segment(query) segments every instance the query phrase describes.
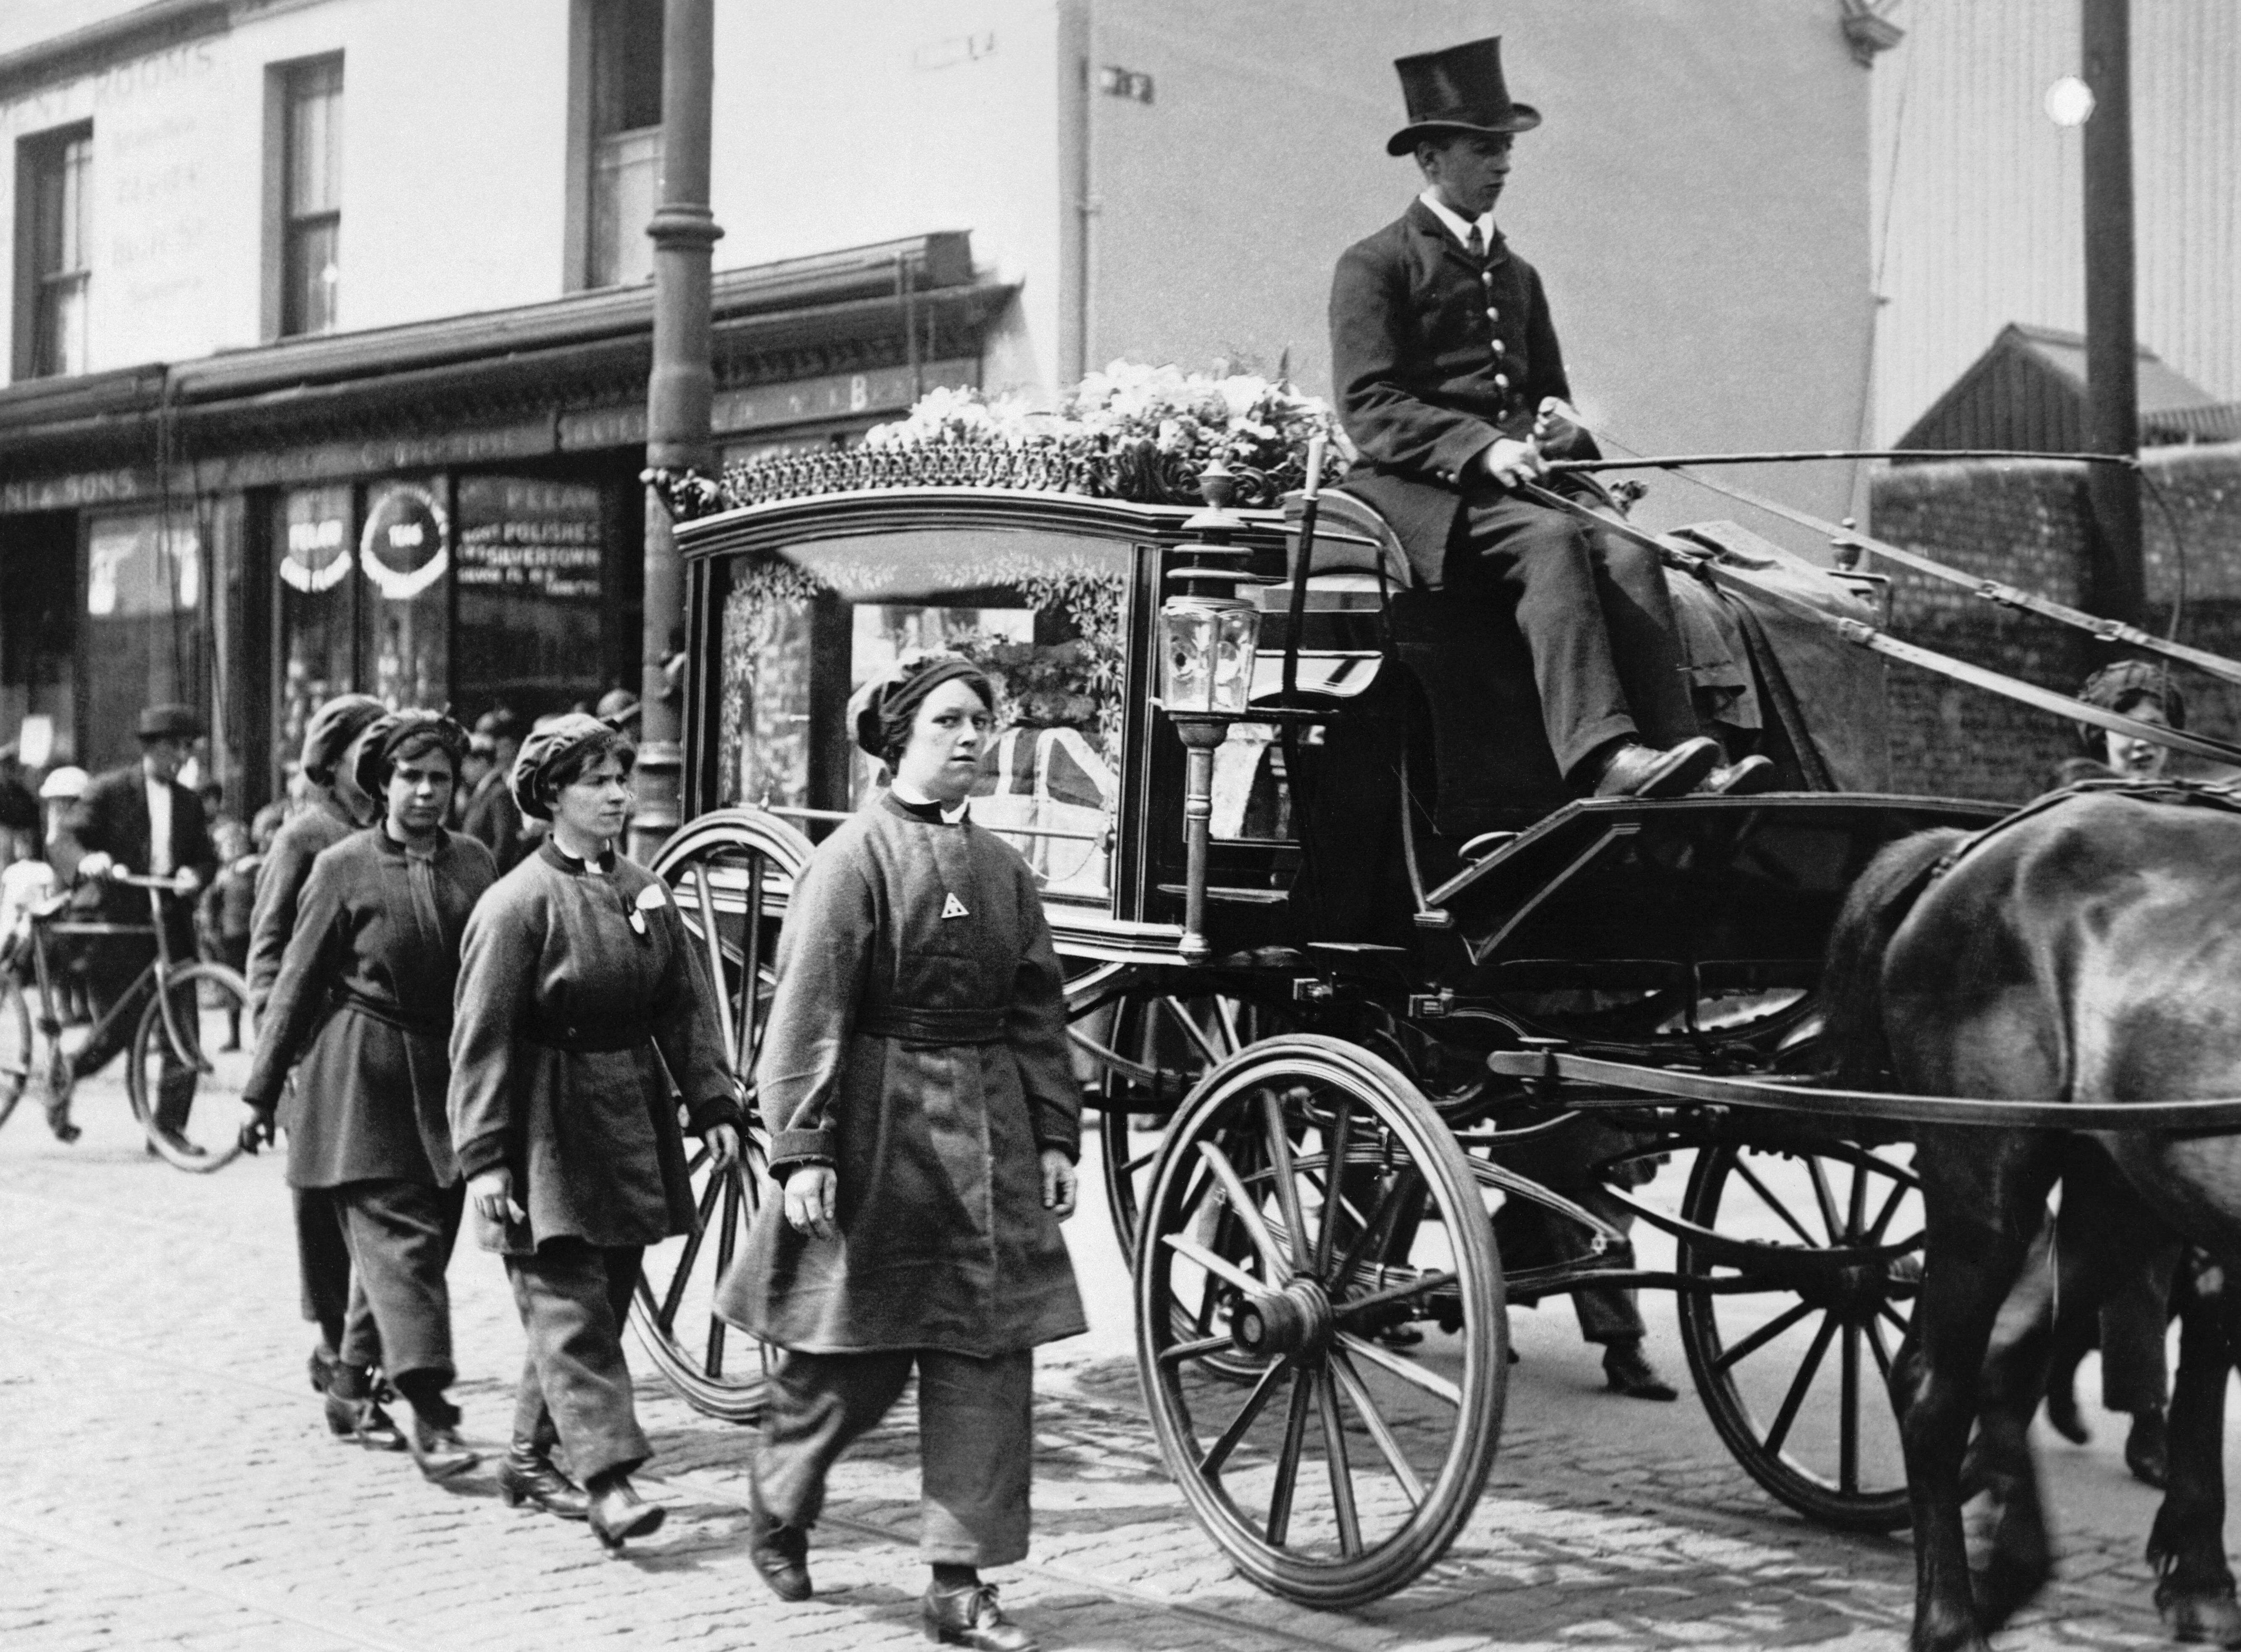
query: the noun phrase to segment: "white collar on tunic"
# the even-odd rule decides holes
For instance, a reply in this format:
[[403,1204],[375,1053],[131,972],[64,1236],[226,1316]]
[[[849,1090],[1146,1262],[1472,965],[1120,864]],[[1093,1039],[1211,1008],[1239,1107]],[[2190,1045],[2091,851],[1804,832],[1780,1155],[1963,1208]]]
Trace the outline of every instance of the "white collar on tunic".
[[1471,230],[1475,227],[1481,235],[1482,250],[1492,248],[1495,244],[1494,214],[1491,208],[1474,223],[1462,217],[1439,198],[1435,188],[1428,187],[1418,197],[1453,234],[1458,244],[1468,251]]
[[920,808],[937,807],[944,824],[956,824],[966,816],[969,802],[961,799],[953,808],[938,805],[937,801],[899,778],[891,784],[890,790],[900,801]]

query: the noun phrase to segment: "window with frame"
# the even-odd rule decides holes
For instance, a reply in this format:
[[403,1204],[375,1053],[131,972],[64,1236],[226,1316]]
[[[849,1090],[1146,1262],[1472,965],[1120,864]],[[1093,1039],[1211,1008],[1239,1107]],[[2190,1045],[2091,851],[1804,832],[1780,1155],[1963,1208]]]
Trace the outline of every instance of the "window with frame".
[[341,274],[338,263],[344,70],[342,58],[337,57],[287,67],[280,72],[280,194],[278,225],[280,277],[279,332],[284,336],[325,333],[337,327]]
[[652,244],[645,232],[657,204],[662,152],[663,0],[593,0],[589,14],[589,227],[585,277],[591,287],[628,284],[647,279],[652,274]]
[[18,310],[17,374],[23,378],[80,374],[87,370],[92,131],[90,123],[22,140],[18,151]]

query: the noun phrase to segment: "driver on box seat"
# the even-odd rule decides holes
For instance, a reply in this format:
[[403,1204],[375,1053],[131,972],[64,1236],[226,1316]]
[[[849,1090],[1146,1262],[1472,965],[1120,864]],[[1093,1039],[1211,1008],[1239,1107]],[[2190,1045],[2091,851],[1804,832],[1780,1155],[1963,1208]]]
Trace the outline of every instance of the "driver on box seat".
[[1699,734],[1674,640],[1677,630],[1656,554],[1633,544],[1591,537],[1574,518],[1517,497],[1513,489],[1542,475],[1544,453],[1590,458],[1596,450],[1573,412],[1558,341],[1538,273],[1509,251],[1493,219],[1516,135],[1540,124],[1539,112],[1508,97],[1495,37],[1396,61],[1410,120],[1387,144],[1389,155],[1415,154],[1428,186],[1400,219],[1347,251],[1335,270],[1330,307],[1334,380],[1344,425],[1365,462],[1344,485],[1391,522],[1424,585],[1476,587],[1512,605],[1531,661],[1549,742],[1575,793],[1644,797],[1768,790],[1776,776],[1763,756],[1724,765],[1717,742]]

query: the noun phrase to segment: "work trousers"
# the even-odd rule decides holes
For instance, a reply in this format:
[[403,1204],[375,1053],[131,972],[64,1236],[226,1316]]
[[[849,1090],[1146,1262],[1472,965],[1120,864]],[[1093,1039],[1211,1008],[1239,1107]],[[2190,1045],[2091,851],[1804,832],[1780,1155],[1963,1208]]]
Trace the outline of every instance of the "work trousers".
[[324,1349],[352,1364],[370,1366],[381,1363],[379,1335],[363,1286],[353,1271],[344,1211],[334,1187],[291,1188],[303,1317],[318,1325]]
[[766,1513],[791,1526],[807,1528],[821,1511],[829,1470],[851,1444],[880,1421],[896,1401],[914,1367],[918,1372],[922,1514],[920,1554],[928,1564],[1001,1565],[1024,1559],[1028,1547],[1033,1442],[1033,1353],[1027,1349],[980,1359],[929,1348],[833,1354],[775,1354],[765,1406],[760,1448],[753,1470],[757,1495]]
[[[379,1361],[393,1383],[425,1371],[429,1382],[409,1385],[415,1389],[446,1386],[454,1374],[446,1274],[464,1210],[464,1184],[442,1188],[397,1179],[345,1183],[331,1190],[345,1233],[352,1267],[367,1302],[376,1338],[359,1343],[346,1335],[339,1353],[343,1363],[359,1367]],[[456,1418],[437,1415],[431,1420],[447,1423]]]
[[557,1443],[564,1448],[579,1480],[635,1470],[652,1452],[639,1424],[621,1337],[640,1267],[641,1247],[599,1247],[570,1237],[546,1241],[532,1254],[504,1258],[527,1341],[526,1359],[517,1392],[513,1435],[548,1449]]
[[1695,736],[1698,731],[1670,599],[1656,552],[1610,535],[1593,533],[1573,518],[1503,492],[1472,496],[1459,512],[1445,565],[1447,585],[1459,592],[1480,592],[1510,607],[1530,659],[1547,737],[1561,771],[1577,786],[1587,781],[1587,760],[1615,740],[1637,739],[1662,748]]
[[2170,1396],[2167,1341],[2173,1281],[2184,1247],[2097,1151],[2082,1147],[2064,1160],[2063,1210],[2054,1234],[2055,1287],[2051,1359],[2055,1371],[2068,1371],[2097,1342],[2101,1353],[2103,1404],[2109,1410],[2131,1413],[2166,1406]]
[[[1561,1263],[1588,1263],[1595,1259],[1592,1232],[1556,1212],[1519,1197],[1507,1200],[1495,1217],[1496,1241],[1506,1268],[1521,1268]],[[1646,1332],[1635,1289],[1612,1287],[1584,1287],[1569,1293],[1584,1341],[1602,1345],[1640,1341]],[[1596,1183],[1554,1189],[1622,1233],[1631,1230],[1633,1214]]]
[[[95,1029],[70,1060],[75,1078],[91,1076],[130,1047],[152,991],[140,980],[141,973],[157,956],[154,942],[130,936],[92,937],[84,954],[84,973],[96,1022]],[[196,1072],[173,1047],[169,1036],[160,1036],[157,1043],[161,1069],[153,1108],[156,1125],[175,1133],[184,1129],[190,1116],[196,1084]],[[177,1020],[191,1051],[199,1051],[199,1012],[193,989],[175,990],[172,1000]],[[117,1013],[104,1024],[113,1007]]]

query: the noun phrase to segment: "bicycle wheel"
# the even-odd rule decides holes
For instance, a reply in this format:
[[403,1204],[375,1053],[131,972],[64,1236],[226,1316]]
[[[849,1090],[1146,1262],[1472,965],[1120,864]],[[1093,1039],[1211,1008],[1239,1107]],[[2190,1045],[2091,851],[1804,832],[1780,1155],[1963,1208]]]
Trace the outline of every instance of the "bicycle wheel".
[[0,976],[0,1124],[5,1124],[29,1085],[35,1054],[32,1017],[22,985],[10,974]]
[[247,984],[237,973],[224,966],[204,962],[176,967],[166,979],[172,1013],[166,1017],[164,996],[151,994],[137,1028],[126,1077],[132,1108],[154,1152],[177,1168],[202,1174],[222,1168],[240,1154],[240,1133],[251,1113],[241,1099],[256,1047]]

